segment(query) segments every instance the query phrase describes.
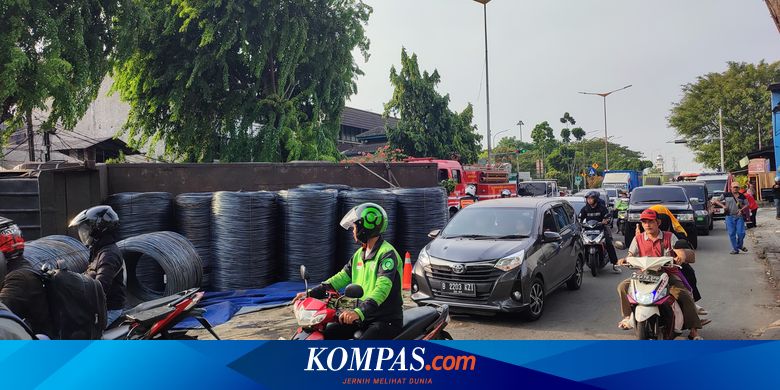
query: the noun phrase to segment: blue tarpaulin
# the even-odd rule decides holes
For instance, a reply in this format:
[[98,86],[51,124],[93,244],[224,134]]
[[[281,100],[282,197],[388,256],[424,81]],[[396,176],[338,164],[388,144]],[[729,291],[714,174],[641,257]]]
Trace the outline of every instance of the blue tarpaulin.
[[[285,305],[291,302],[298,292],[304,291],[304,282],[280,282],[261,289],[228,291],[224,292],[207,292],[197,306],[206,310],[204,316],[212,326],[216,326],[228,322],[233,316]],[[196,329],[203,327],[193,318],[188,318],[175,326],[176,329]]]

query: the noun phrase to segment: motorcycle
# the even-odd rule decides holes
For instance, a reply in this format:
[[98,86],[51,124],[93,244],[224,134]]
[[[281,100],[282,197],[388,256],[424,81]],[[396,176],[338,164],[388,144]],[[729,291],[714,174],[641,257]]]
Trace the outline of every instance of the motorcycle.
[[627,220],[628,210],[628,199],[618,198],[615,205],[616,210],[617,230],[619,232],[623,232]]
[[593,220],[583,222],[582,231],[580,235],[587,264],[590,269],[592,276],[596,277],[598,273],[608,262],[608,257],[606,254],[606,236],[605,225],[601,222]]
[[631,267],[639,269],[631,275],[628,293],[628,300],[632,308],[632,319],[637,339],[642,340],[671,340],[680,335],[683,324],[683,315],[678,303],[668,291],[669,283],[669,275],[663,271],[663,267],[680,267],[674,263],[673,257],[629,257],[625,259]]
[[103,334],[102,340],[141,340],[164,339],[195,339],[196,337],[186,335],[187,330],[173,330],[173,327],[186,318],[193,317],[216,339],[220,339],[204,316],[205,310],[195,307],[205,294],[196,287],[179,293],[140,304],[122,314]]
[[[364,293],[361,286],[354,284],[350,284],[346,288],[343,296],[334,290],[328,291],[324,299],[317,299],[309,296],[294,303],[294,314],[299,326],[290,340],[324,340],[324,330],[330,323],[338,323],[339,314],[344,310],[350,310],[356,307],[359,299]],[[437,307],[429,306],[417,307],[403,311],[403,324],[401,333],[393,339],[400,340],[414,340],[453,339],[444,329],[449,322],[449,309],[447,305],[442,305]],[[306,267],[302,265],[300,269],[301,277],[304,281],[306,290],[308,293],[308,275],[306,271]],[[353,338],[359,338],[362,331],[357,331]]]

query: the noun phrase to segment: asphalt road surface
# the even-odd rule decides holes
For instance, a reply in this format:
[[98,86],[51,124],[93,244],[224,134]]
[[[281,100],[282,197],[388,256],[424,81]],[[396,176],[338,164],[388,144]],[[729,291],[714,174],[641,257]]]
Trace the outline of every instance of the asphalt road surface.
[[[619,282],[628,277],[630,271],[625,269],[621,275],[604,272],[594,279],[586,267],[583,285],[579,291],[560,289],[547,297],[545,310],[542,318],[535,322],[525,322],[517,316],[505,315],[486,317],[467,315],[455,315],[447,329],[455,339],[633,339],[633,331],[618,330],[617,323],[621,319],[616,288]],[[695,267],[702,299],[698,303],[709,311],[712,322],[700,332],[705,339],[748,339],[757,337],[762,329],[780,317],[780,313],[764,276],[764,267],[751,252],[734,255],[729,254],[730,246],[723,221],[716,221],[714,229],[709,236],[700,236]],[[618,257],[625,256],[626,251],[618,251]],[[752,249],[750,240],[746,239],[748,250]],[[615,239],[622,240],[622,235],[616,234]]]

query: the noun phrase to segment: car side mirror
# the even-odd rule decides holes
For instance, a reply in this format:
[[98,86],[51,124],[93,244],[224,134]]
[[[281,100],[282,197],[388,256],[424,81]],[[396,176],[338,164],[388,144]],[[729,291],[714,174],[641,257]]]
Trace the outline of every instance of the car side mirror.
[[613,246],[617,249],[623,250],[626,249],[625,243],[621,241],[617,241],[617,240],[613,242]]
[[546,243],[558,242],[562,241],[562,236],[558,233],[557,232],[545,231],[543,234],[543,242]]
[[357,299],[362,297],[364,293],[363,289],[360,285],[356,284],[350,284],[346,287],[345,292],[345,296],[349,298],[353,298]]
[[432,231],[428,233],[428,237],[431,238],[437,238],[441,231],[440,229],[435,229],[437,230],[432,230]]

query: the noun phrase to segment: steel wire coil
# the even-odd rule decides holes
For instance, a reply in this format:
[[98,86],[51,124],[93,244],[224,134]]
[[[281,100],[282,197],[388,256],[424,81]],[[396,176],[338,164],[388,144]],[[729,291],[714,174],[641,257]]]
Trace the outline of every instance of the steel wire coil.
[[60,268],[66,268],[74,272],[81,273],[85,272],[88,266],[90,258],[90,250],[78,240],[69,236],[59,235],[51,235],[33,241],[25,242],[24,256],[33,266],[36,269],[40,269],[44,264],[48,264],[52,268],[58,268],[58,261],[61,262]]
[[[393,192],[382,189],[356,189],[348,191],[343,191],[339,193],[339,217],[344,216],[348,211],[354,207],[364,203],[374,203],[380,205],[386,211],[388,218],[388,224],[386,232],[383,235],[383,239],[392,244],[396,245],[397,203],[396,196]],[[352,231],[337,227],[339,239],[339,244],[338,253],[335,266],[337,270],[350,260],[355,252],[360,248],[360,243],[355,241]]]
[[277,194],[272,192],[259,191],[257,192],[215,192],[212,203],[212,240],[211,287],[217,291],[260,288],[265,287],[277,281],[280,264],[278,255],[278,226],[279,218]]
[[151,300],[174,294],[187,289],[200,286],[203,272],[201,260],[192,244],[184,237],[175,232],[163,231],[144,234],[128,238],[117,243],[122,253],[127,269],[127,287],[130,294],[143,301]]
[[333,189],[320,190],[305,188],[299,188],[279,192],[282,201],[283,242],[286,276],[287,280],[301,281],[299,270],[301,265],[306,265],[311,282],[321,282],[333,275],[336,253],[336,228],[340,229],[337,218],[338,206],[338,191]]
[[174,216],[176,231],[185,237],[191,242],[202,261],[204,269],[203,286],[205,288],[209,286],[211,258],[212,256],[211,244],[212,240],[211,235],[211,217],[213,193],[208,192],[204,193],[186,193],[176,196],[174,202]]
[[448,219],[447,198],[446,191],[440,187],[425,188],[395,189],[391,191],[397,196],[397,209],[398,221],[396,231],[396,239],[399,243],[395,246],[401,256],[408,251],[415,262],[421,249],[431,241],[428,235],[432,230],[441,229],[446,225]]
[[348,191],[352,189],[350,186],[341,184],[316,183],[315,183],[309,183],[303,184],[297,187],[302,189],[317,190],[331,190],[344,191]]
[[121,240],[143,234],[162,231],[170,231],[173,227],[172,223],[173,199],[171,193],[161,192],[129,192],[114,194],[108,197],[106,204],[112,207],[119,217],[120,223],[117,239]]

